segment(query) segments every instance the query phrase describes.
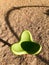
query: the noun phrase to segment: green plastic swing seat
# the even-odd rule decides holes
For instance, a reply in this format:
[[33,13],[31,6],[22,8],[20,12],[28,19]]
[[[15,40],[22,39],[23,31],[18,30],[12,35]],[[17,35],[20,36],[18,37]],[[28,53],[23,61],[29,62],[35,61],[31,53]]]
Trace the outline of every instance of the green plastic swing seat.
[[35,54],[33,55],[39,54],[42,48],[43,47],[39,44],[33,41],[31,33],[27,30],[26,30],[22,33],[20,41],[18,43],[14,43],[11,47],[11,51],[15,54],[17,55],[28,54]]

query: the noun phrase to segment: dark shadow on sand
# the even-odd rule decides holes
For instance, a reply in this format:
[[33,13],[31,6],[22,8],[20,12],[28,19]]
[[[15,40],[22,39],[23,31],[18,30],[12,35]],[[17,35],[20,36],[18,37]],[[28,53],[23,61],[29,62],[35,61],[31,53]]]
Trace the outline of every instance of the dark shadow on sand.
[[48,8],[44,14],[47,14],[45,15],[49,16],[49,10]]
[[49,6],[40,6],[36,5],[38,6],[35,5],[33,6],[24,6],[14,7],[12,8],[8,11],[7,12],[5,15],[5,21],[7,24],[9,28],[15,37],[19,40],[20,40],[17,34],[18,33],[13,32],[15,31],[13,30],[11,24],[10,26],[9,16],[12,11],[16,10],[20,10],[21,8],[32,7],[49,7]]
[[[40,55],[36,55],[36,57],[46,64],[49,65],[49,60],[47,60]],[[8,45],[10,48],[12,44],[11,44],[6,41],[2,39],[0,39],[0,42],[4,43],[3,47],[6,45]]]
[[10,47],[11,47],[11,44],[4,40],[0,38],[0,42],[4,43],[5,44],[1,47],[5,47],[3,46],[7,45]]
[[13,32],[15,31],[13,30],[11,25],[10,24],[9,17],[10,13],[14,10],[13,8],[11,9],[6,13],[5,17],[5,21],[8,26],[10,30],[17,39],[20,40],[17,34],[18,33]]
[[[32,7],[49,7],[49,6],[21,6],[17,7],[14,7],[9,10],[6,14],[5,17],[5,21],[7,24],[9,28],[15,37],[19,40],[20,40],[18,36],[14,31],[12,28],[11,24],[10,26],[9,16],[12,11],[16,10],[20,10],[21,8]],[[49,65],[49,61],[42,57],[43,56],[37,55],[35,56],[40,59],[40,60],[48,65]],[[6,45],[11,46],[11,44],[6,41],[5,41],[1,39],[0,40],[2,42]],[[47,14],[49,15],[48,12]]]
[[49,60],[48,60],[44,58],[40,55],[36,55],[37,59],[38,58],[43,62],[48,65],[49,65]]

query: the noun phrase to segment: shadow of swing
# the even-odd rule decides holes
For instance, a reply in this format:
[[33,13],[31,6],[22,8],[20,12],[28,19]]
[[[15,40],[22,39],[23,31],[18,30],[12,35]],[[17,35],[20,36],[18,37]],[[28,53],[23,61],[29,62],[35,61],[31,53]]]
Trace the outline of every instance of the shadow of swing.
[[[22,9],[20,8],[32,7],[49,7],[49,6],[20,6],[18,7],[14,7],[8,11],[5,15],[5,20],[10,30],[17,39],[20,40],[17,34],[18,33],[13,32],[15,31],[13,30],[11,25],[10,24],[9,20],[9,16],[11,12],[17,9],[18,10]],[[45,12],[45,14],[49,15],[48,11],[49,13],[49,11],[48,9],[46,14]]]
[[[7,12],[5,17],[5,21],[7,24],[10,30],[17,39],[20,40],[18,36],[14,31],[11,26],[9,20],[9,16],[11,12],[17,9],[20,10],[21,8],[32,7],[49,7],[49,6],[21,6],[19,7],[14,7]],[[36,57],[40,59],[40,60],[48,65],[49,65],[49,61],[44,58],[40,55],[36,55]],[[3,42],[5,47],[5,45],[8,45],[10,48],[11,44],[6,41],[4,41],[4,40],[0,38],[0,42]]]
[[[46,64],[49,65],[49,60],[47,60],[40,55],[36,55],[36,57]],[[0,39],[0,43],[1,42],[5,44],[2,46],[8,45],[10,48],[12,44],[8,43],[9,42],[2,40],[4,39]]]
[[15,31],[13,30],[11,24],[10,26],[9,17],[10,13],[14,10],[13,8],[11,9],[6,13],[5,18],[6,23],[8,26],[10,30],[16,38],[16,39],[20,40],[17,34],[18,33],[13,32]]
[[47,14],[45,15],[49,16],[49,10],[48,8],[44,14]]
[[46,64],[49,65],[49,60],[48,60],[44,58],[40,55],[36,55],[36,57]]
[[10,48],[12,44],[11,44],[4,40],[0,38],[0,42],[4,43],[5,44],[1,47],[5,47],[3,46],[8,45]]

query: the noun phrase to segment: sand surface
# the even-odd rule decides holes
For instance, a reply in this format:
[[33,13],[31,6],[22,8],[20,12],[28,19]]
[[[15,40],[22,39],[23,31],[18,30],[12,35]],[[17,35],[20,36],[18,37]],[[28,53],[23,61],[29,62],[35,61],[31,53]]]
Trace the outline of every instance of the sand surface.
[[[35,0],[37,1],[33,0],[0,0],[0,65],[49,65],[49,0]],[[30,31],[33,37],[34,41],[35,41],[42,45],[42,49],[41,53],[37,56],[31,55],[27,54],[29,55],[24,55],[18,56],[13,54],[10,49],[9,46],[9,45],[19,41],[20,36],[23,30],[27,30],[26,29]]]

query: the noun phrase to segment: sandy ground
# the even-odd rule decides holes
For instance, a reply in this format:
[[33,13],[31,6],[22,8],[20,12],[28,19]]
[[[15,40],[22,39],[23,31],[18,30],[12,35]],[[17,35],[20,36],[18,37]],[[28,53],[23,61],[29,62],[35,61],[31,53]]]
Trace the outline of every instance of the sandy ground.
[[[23,0],[25,1],[21,0],[12,0],[14,1],[10,0],[5,1],[7,0],[0,0],[0,65],[49,65],[49,6],[48,8],[49,4],[49,0],[45,1],[47,0],[37,0],[39,1],[35,0],[37,1],[33,0]],[[41,53],[37,56],[31,55],[25,55],[17,56],[13,54],[10,50],[9,45],[19,41],[20,35],[23,30],[27,30],[26,29],[30,31],[32,35],[34,40],[40,44],[42,45],[42,49]],[[25,6],[25,7],[21,7],[21,6]],[[29,6],[31,7],[26,7],[28,6]]]

